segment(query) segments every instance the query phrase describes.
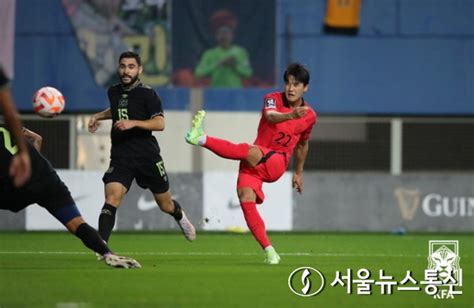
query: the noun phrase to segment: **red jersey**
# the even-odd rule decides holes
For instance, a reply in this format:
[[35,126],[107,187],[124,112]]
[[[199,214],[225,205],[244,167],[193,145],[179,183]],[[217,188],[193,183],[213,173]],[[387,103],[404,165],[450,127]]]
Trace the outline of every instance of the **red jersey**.
[[265,119],[264,112],[269,111],[275,111],[283,113],[287,113],[292,111],[284,93],[282,92],[268,93],[264,98],[264,104],[260,121],[259,123],[257,136],[254,144],[271,149],[278,152],[282,152],[286,153],[288,162],[298,141],[304,141],[310,139],[312,128],[316,122],[317,114],[304,100],[301,106],[307,106],[309,109],[305,116],[301,118],[288,120],[275,124],[270,123]]

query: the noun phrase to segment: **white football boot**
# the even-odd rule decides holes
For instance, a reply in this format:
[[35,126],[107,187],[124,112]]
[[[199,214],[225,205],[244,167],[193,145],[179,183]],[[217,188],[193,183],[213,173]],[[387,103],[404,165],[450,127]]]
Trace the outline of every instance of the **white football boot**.
[[121,256],[120,256],[113,254],[107,254],[103,256],[106,264],[112,267],[119,268],[127,268],[125,269],[134,268],[141,268],[141,266],[139,262],[132,258]]
[[177,223],[186,239],[189,241],[194,241],[196,238],[196,232],[195,228],[191,222],[189,220],[183,210],[182,213],[182,217],[180,221],[176,220]]

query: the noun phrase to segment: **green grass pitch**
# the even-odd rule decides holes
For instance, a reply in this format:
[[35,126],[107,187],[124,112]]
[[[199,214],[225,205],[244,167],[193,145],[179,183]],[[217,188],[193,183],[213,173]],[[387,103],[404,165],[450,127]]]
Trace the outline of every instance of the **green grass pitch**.
[[[0,307],[238,307],[474,307],[474,243],[472,234],[411,234],[400,236],[387,234],[343,233],[271,233],[270,238],[282,257],[281,264],[274,266],[263,265],[263,254],[250,234],[200,233],[196,241],[190,244],[178,233],[112,233],[111,245],[116,252],[132,256],[141,262],[143,268],[135,270],[113,269],[96,260],[93,254],[83,247],[79,240],[64,232],[0,232]],[[330,285],[338,271],[345,272],[349,267],[355,273],[364,267],[369,270],[377,281],[380,268],[399,282],[404,278],[407,270],[411,270],[415,279],[419,282],[424,279],[424,271],[427,267],[428,245],[429,240],[459,240],[460,265],[463,270],[463,286],[459,289],[464,292],[453,299],[435,299],[421,291],[398,291],[394,289],[392,295],[381,295],[379,286],[372,285],[372,295],[356,295],[357,285],[353,284],[353,294],[347,294],[345,287]],[[288,289],[288,276],[295,268],[309,266],[322,272],[326,279],[326,286],[320,294],[310,297],[298,297]]]

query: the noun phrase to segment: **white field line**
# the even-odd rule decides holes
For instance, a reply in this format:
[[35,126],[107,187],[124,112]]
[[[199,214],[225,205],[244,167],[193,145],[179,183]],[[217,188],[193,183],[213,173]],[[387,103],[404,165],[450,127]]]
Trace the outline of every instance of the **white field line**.
[[[409,258],[416,257],[426,257],[425,255],[419,254],[414,255],[400,254],[390,254],[376,253],[372,254],[368,253],[317,253],[295,252],[283,252],[279,255],[286,256],[294,256],[299,257],[304,256],[327,257],[405,257]],[[173,256],[250,256],[261,255],[261,253],[215,252],[164,252],[118,252],[122,255],[140,255]],[[0,255],[30,254],[59,255],[88,255],[92,252],[63,251],[0,251]]]

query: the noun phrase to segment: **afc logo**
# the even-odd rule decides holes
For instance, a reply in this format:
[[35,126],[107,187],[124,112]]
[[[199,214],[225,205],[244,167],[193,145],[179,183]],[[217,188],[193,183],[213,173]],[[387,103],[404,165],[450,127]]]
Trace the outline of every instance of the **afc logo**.
[[274,98],[266,98],[265,101],[265,108],[276,108],[276,102]]

